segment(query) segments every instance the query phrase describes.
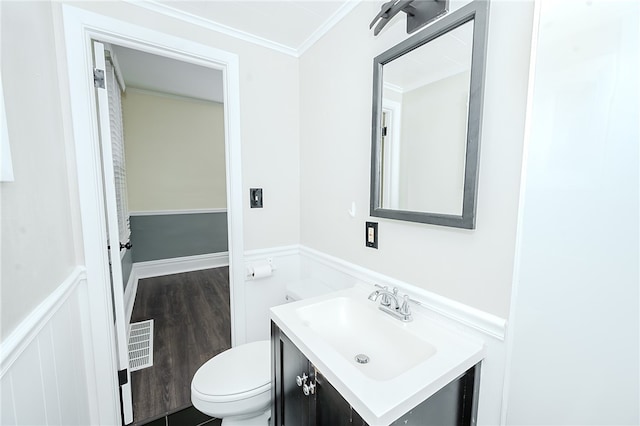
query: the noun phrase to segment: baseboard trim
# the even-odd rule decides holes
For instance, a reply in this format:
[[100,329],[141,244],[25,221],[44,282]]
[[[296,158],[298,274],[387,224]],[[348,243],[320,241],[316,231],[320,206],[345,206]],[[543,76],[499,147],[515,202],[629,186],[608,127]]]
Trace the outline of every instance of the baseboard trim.
[[86,280],[86,269],[80,266],[76,266],[63,282],[24,319],[8,337],[1,342],[0,349],[0,379],[10,369],[13,364],[40,332],[47,324],[78,286],[82,282]]
[[195,271],[220,267],[229,265],[229,252],[221,252],[219,253],[214,253],[190,256],[133,263],[131,271],[124,295],[126,323],[130,323],[139,279],[148,278]]
[[300,250],[301,256],[324,265],[348,275],[359,281],[372,284],[376,283],[393,287],[397,287],[414,299],[422,306],[443,316],[470,327],[499,340],[504,341],[506,330],[506,320],[494,315],[442,296],[391,277],[381,274],[344,260],[301,245]]
[[137,278],[147,278],[200,270],[225,266],[229,265],[229,256],[228,252],[215,253],[198,255],[156,260],[151,261],[137,262],[133,264]]

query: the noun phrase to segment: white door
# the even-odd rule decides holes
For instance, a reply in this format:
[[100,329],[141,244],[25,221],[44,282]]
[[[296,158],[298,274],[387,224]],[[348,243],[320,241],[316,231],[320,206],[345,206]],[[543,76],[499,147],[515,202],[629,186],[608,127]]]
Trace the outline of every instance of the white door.
[[122,410],[125,425],[133,422],[132,400],[128,354],[127,328],[125,322],[122,270],[120,259],[120,246],[117,213],[116,191],[114,177],[108,97],[105,75],[105,60],[104,45],[94,40],[94,77],[97,103],[98,107],[98,116],[103,165],[103,179],[109,251],[111,278],[115,320],[115,330],[118,364],[118,375],[120,387]]

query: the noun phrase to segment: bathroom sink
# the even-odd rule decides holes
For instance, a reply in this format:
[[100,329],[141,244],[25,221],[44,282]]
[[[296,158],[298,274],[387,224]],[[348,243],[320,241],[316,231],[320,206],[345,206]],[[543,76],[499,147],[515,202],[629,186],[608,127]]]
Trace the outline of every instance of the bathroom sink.
[[[378,309],[379,304],[367,299],[373,287],[362,284],[358,284],[351,288],[271,308],[271,318],[274,323],[308,359],[363,418],[370,426],[388,425],[445,386],[482,360],[485,348],[481,342],[440,325],[418,305],[412,309],[413,322],[403,322]],[[365,355],[359,360],[369,359],[365,364],[355,360],[358,355]]]
[[[296,312],[303,324],[316,333],[337,351],[343,357],[358,368],[362,373],[375,380],[389,380],[409,370],[430,357],[436,352],[436,348],[418,336],[406,330],[403,323],[385,314],[377,309],[377,304],[366,300],[360,301],[344,296],[330,299],[298,308]],[[359,355],[359,362],[355,359]]]

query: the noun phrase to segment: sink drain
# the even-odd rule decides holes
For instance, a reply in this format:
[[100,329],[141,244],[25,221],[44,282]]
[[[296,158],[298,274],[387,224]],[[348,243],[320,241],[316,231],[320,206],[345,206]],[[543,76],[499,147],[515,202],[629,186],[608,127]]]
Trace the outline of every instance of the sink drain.
[[360,364],[366,364],[369,362],[369,358],[367,355],[363,354],[357,354],[355,357],[356,362]]

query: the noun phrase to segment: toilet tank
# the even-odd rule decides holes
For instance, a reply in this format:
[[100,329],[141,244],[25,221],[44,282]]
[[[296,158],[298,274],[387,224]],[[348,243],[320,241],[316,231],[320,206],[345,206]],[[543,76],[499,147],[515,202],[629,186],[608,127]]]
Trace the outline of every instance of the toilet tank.
[[286,302],[291,302],[314,297],[326,294],[336,290],[325,283],[319,280],[312,278],[306,278],[298,280],[286,284],[285,298]]

